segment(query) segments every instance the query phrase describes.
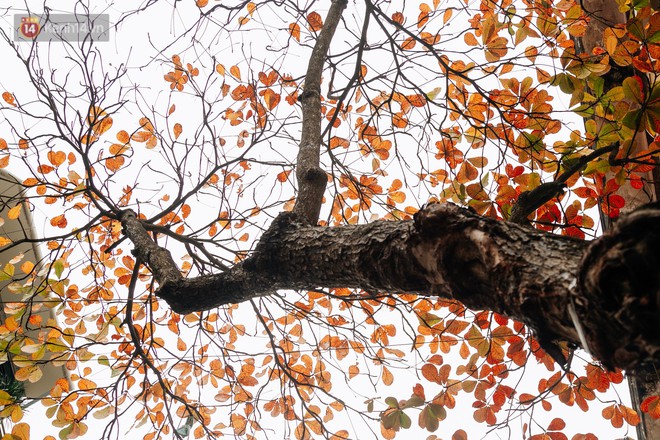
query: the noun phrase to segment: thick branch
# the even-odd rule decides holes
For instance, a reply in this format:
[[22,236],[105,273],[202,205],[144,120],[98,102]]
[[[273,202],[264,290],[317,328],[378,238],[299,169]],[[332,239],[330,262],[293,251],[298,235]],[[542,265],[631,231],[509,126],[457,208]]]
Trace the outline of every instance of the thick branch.
[[[215,275],[169,282],[160,288],[157,295],[167,301],[174,310],[181,313],[203,310],[260,296],[268,295],[278,289],[357,288],[373,293],[415,292],[421,295],[454,297],[470,308],[491,310],[520,320],[535,329],[543,347],[552,348],[551,341],[559,340],[582,345],[576,326],[586,327],[587,348],[608,366],[631,368],[645,360],[657,362],[660,355],[657,332],[644,327],[649,319],[658,319],[658,290],[657,259],[644,257],[654,249],[633,243],[646,240],[640,235],[623,244],[631,263],[639,273],[649,273],[645,287],[638,291],[631,278],[623,278],[615,289],[625,301],[617,306],[622,310],[632,303],[645,305],[647,318],[639,321],[634,313],[623,317],[622,329],[629,334],[614,333],[604,342],[598,339],[602,328],[611,327],[613,301],[603,312],[594,313],[600,289],[606,289],[612,281],[606,271],[592,283],[593,276],[583,276],[588,293],[578,279],[583,257],[589,248],[609,247],[616,238],[609,237],[592,243],[545,233],[514,224],[481,217],[453,205],[432,204],[421,210],[412,221],[390,222],[385,221],[331,228],[312,226],[293,212],[281,214],[263,237],[250,258],[230,271]],[[644,215],[633,218],[626,230],[642,225],[646,234],[660,234],[657,208],[651,220],[644,220]],[[638,356],[634,359],[620,354],[632,351]],[[578,316],[571,316],[570,310],[578,310]],[[613,270],[613,263],[608,263],[607,270]],[[586,260],[593,267],[593,257]]]
[[322,117],[321,112],[320,90],[321,76],[329,47],[347,1],[343,0],[333,0],[322,29],[311,54],[305,78],[305,85],[300,99],[302,104],[302,132],[296,166],[296,174],[298,185],[298,192],[294,210],[298,214],[310,224],[316,224],[318,218],[327,181],[326,173],[320,168],[321,126]]
[[131,240],[134,246],[133,254],[140,260],[146,263],[154,275],[155,279],[161,287],[169,283],[175,283],[182,278],[180,271],[168,250],[157,245],[152,239],[137,217],[134,211],[124,211],[120,219],[123,229],[124,234]]

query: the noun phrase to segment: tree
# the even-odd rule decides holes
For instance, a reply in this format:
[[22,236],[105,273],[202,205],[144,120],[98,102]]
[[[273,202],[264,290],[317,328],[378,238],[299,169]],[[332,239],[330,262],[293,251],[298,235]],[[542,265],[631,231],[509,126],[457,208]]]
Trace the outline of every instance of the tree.
[[[366,431],[389,439],[412,425],[453,438],[467,438],[465,429],[445,431],[452,410],[465,401],[477,423],[508,430],[517,418],[523,435],[533,438],[566,438],[564,419],[555,415],[554,400],[585,411],[597,408],[613,427],[638,424],[640,411],[660,417],[660,397],[651,395],[634,410],[607,392],[629,372],[660,360],[658,331],[660,208],[649,204],[628,213],[631,197],[618,194],[622,185],[646,194],[656,190],[660,101],[655,76],[660,37],[660,15],[645,2],[617,1],[629,18],[624,26],[603,26],[601,40],[586,52],[588,23],[599,20],[598,12],[572,0],[465,4],[366,2],[198,2],[148,2],[117,17],[113,38],[122,63],[90,35],[80,41],[22,43],[3,32],[5,45],[22,65],[21,76],[4,93],[0,165],[20,174],[25,195],[2,198],[9,219],[21,219],[24,200],[48,221],[41,239],[1,240],[6,253],[27,241],[41,241],[49,252],[39,263],[17,254],[2,275],[14,300],[6,300],[1,346],[19,381],[37,381],[44,363],[63,363],[71,372],[70,380],[57,380],[44,404],[62,438],[86,434],[92,417],[107,419],[102,438],[116,436],[122,419],[150,427],[145,438],[240,437],[352,438]],[[16,403],[0,392],[17,438],[26,438],[29,430]],[[519,373],[538,363],[548,371],[530,387],[519,383]],[[369,423],[352,431],[332,420],[344,413]],[[598,210],[617,222],[596,240]],[[153,43],[153,54],[125,52],[136,41]],[[33,313],[53,307],[61,321],[41,322]],[[171,17],[171,28],[145,26],[146,17]],[[76,2],[77,17],[94,21],[91,6]],[[566,430],[575,439],[593,438],[593,434]],[[407,369],[418,375],[410,384],[402,377]],[[632,148],[638,138],[650,139],[645,148]],[[40,329],[39,338],[29,337],[23,328]],[[570,111],[553,102],[566,97]],[[349,400],[347,390],[365,397]]]

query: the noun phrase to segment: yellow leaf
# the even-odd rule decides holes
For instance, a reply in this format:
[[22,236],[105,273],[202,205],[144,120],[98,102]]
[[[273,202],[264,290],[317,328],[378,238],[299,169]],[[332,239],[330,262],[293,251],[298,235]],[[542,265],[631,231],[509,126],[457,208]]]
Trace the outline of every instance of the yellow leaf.
[[9,210],[7,215],[9,219],[13,220],[17,219],[20,215],[20,214],[22,206],[19,202],[19,204],[15,206]]
[[3,247],[11,243],[13,242],[8,238],[3,236],[0,236],[0,247]]
[[8,405],[14,402],[16,400],[15,399],[11,397],[11,395],[4,390],[0,389],[0,405]]
[[17,423],[12,429],[12,430],[11,434],[21,440],[29,440],[30,438],[30,426],[26,423]]
[[12,405],[11,406],[11,419],[13,423],[17,423],[19,421],[23,418],[23,411],[20,405],[16,404]]
[[220,75],[224,76],[225,74],[225,68],[223,64],[219,64],[216,66],[216,70]]
[[28,273],[32,272],[32,271],[34,268],[34,264],[30,261],[25,261],[20,267],[21,271],[22,271],[27,274]]

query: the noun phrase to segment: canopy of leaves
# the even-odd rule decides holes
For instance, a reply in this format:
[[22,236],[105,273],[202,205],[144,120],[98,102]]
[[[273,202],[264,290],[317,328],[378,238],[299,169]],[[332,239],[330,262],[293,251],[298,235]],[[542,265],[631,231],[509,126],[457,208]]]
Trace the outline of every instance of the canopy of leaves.
[[[155,243],[168,249],[184,276],[220,273],[245,259],[277,213],[293,209],[299,187],[294,173],[301,134],[303,95],[310,53],[328,23],[329,2],[221,1],[187,0],[180,2],[146,2],[140,9],[117,1],[111,42],[18,43],[2,29],[5,70],[1,77],[0,167],[18,175],[24,190],[19,197],[2,197],[2,226],[35,220],[39,237],[11,238],[7,229],[0,235],[4,315],[0,330],[0,357],[12,364],[18,382],[39,382],[44,364],[64,365],[70,375],[53,382],[44,403],[54,436],[76,438],[94,427],[94,439],[144,431],[144,439],[173,438],[394,438],[404,430],[424,430],[429,439],[479,437],[500,430],[515,438],[592,439],[599,426],[566,425],[563,407],[596,413],[607,437],[624,436],[640,419],[612,386],[623,381],[623,373],[607,371],[583,352],[572,353],[569,369],[562,371],[523,325],[497,313],[468,310],[444,291],[432,298],[411,295],[378,295],[345,289],[281,292],[213,310],[179,316],[154,294],[158,286],[122,231],[121,215],[131,209]],[[654,83],[660,62],[660,15],[644,2],[617,0],[629,22],[604,30],[602,44],[587,54],[580,47],[591,16],[578,1],[334,1],[346,6],[323,64],[320,98],[320,167],[328,174],[319,224],[326,226],[409,219],[427,202],[453,202],[494,218],[508,220],[523,198],[544,183],[559,182],[563,188],[522,217],[535,228],[580,239],[598,234],[600,212],[615,219],[628,205],[620,190],[647,191],[659,152],[660,88]],[[1,416],[12,420],[11,438],[30,438],[20,399],[0,390]],[[17,246],[32,239],[39,240],[44,258],[26,256]],[[648,399],[641,409],[658,418],[658,399]],[[52,310],[58,319],[43,319],[40,310]]]

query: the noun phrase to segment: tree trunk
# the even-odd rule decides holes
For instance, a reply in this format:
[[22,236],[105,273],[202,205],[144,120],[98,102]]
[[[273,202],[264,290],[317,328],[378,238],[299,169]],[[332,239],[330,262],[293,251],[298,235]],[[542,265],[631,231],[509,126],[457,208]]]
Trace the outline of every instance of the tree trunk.
[[544,349],[555,356],[558,352],[553,341],[565,341],[587,349],[607,366],[633,369],[645,362],[659,363],[660,341],[655,326],[659,318],[660,286],[657,249],[660,244],[660,207],[650,206],[620,220],[610,234],[591,243],[550,234],[513,224],[482,217],[454,205],[430,204],[417,213],[413,221],[379,221],[364,225],[335,227],[310,226],[293,213],[282,213],[264,235],[251,257],[228,272],[188,279],[165,276],[157,294],[179,313],[203,310],[274,293],[277,289],[358,288],[373,294],[411,292],[426,296],[453,297],[472,309],[486,309],[520,320],[533,328]]
[[[633,408],[637,410],[642,421],[637,427],[638,440],[660,440],[660,420],[651,418],[640,410],[640,405],[647,397],[660,394],[660,378],[654,364],[644,364],[637,367],[634,375],[629,375],[628,380]],[[585,52],[591,54],[593,49],[598,46],[603,46],[602,39],[604,28],[625,23],[627,19],[625,15],[619,11],[617,2],[610,0],[606,1],[598,0],[584,0],[580,3],[586,13],[593,17],[589,22],[587,31],[581,39],[580,43]],[[653,173],[649,173],[648,178],[642,191],[634,188],[627,182],[616,193],[626,199],[625,211],[630,211],[643,204],[656,200],[658,195],[657,190],[660,183],[660,168],[656,168]],[[645,136],[637,136],[634,148],[638,150],[643,150],[648,147]],[[608,227],[610,222],[609,217],[602,215],[602,221],[603,227]],[[656,3],[653,7],[658,8]]]

